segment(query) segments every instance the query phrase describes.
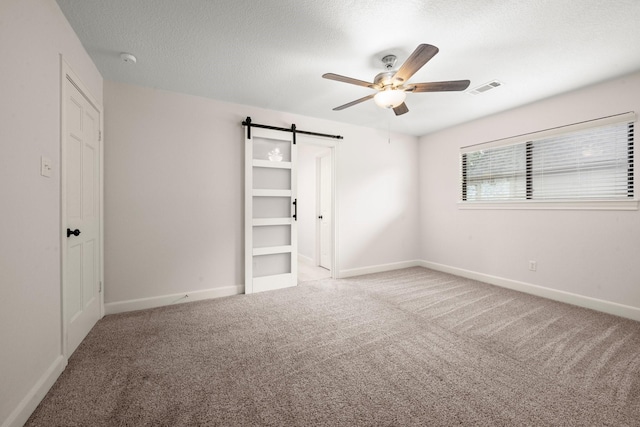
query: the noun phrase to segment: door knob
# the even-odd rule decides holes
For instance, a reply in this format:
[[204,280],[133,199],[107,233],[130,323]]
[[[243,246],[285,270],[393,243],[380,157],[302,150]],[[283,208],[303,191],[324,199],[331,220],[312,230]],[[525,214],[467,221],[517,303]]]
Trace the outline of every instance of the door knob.
[[71,229],[67,228],[67,237],[70,237],[71,235],[78,236],[81,234],[80,230],[78,229],[72,231]]

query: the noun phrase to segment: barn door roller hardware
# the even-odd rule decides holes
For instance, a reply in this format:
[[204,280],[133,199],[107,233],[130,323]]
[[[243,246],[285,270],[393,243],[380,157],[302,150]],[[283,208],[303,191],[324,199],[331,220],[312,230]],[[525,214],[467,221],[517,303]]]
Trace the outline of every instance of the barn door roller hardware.
[[332,135],[321,133],[299,130],[297,129],[295,124],[292,124],[291,128],[285,128],[261,124],[253,123],[250,117],[247,117],[242,123],[242,125],[247,127],[247,139],[251,139],[251,127],[255,127],[288,132],[292,132],[294,136],[294,145],[296,142],[295,138],[296,134],[302,134],[314,136],[330,138],[335,139],[343,139],[343,136],[337,135]]

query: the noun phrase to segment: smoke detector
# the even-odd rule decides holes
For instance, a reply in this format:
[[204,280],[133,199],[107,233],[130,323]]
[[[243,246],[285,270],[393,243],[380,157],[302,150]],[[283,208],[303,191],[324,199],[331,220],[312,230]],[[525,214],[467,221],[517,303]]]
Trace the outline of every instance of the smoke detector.
[[120,54],[120,58],[121,58],[123,62],[127,63],[136,64],[137,60],[135,56],[133,54],[129,53],[124,53],[124,52]]

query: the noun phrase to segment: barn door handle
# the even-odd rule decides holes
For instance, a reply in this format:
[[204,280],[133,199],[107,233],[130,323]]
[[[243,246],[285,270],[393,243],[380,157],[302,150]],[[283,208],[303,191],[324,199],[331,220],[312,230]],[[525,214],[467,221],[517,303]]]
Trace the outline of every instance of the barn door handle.
[[71,236],[71,235],[78,236],[81,234],[80,230],[78,229],[72,231],[71,229],[67,228],[67,238]]
[[294,209],[293,219],[296,221],[297,221],[297,199],[294,199],[293,203]]

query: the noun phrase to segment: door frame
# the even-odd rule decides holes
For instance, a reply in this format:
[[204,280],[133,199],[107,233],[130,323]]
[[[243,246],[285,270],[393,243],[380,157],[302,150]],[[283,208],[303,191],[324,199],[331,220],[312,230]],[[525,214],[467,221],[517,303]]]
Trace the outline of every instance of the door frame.
[[66,276],[66,250],[67,246],[66,225],[66,203],[67,199],[66,188],[67,181],[66,170],[66,148],[64,140],[66,132],[66,112],[65,101],[67,96],[66,81],[71,82],[91,105],[99,112],[99,128],[100,136],[98,141],[100,158],[99,165],[99,257],[98,255],[100,288],[99,295],[100,318],[104,317],[104,142],[103,133],[104,123],[103,108],[74,71],[64,57],[60,55],[61,68],[60,79],[61,90],[60,107],[60,216],[60,260],[61,264],[60,277],[60,308],[61,334],[60,338],[61,350],[65,366],[69,357],[67,345],[67,334],[68,326],[65,320],[65,300],[64,295]]
[[[300,134],[297,137],[297,142],[302,145],[314,145],[329,148],[331,160],[331,199],[332,203],[331,210],[332,219],[331,230],[331,261],[332,265],[331,274],[331,279],[336,279],[340,278],[338,262],[339,258],[338,253],[339,244],[338,243],[338,211],[338,174],[337,169],[339,153],[339,145],[336,141]],[[316,226],[315,258],[314,263],[318,260],[320,255],[318,252],[318,232]],[[316,185],[316,198],[319,197],[318,191]],[[318,213],[314,213],[316,217]]]
[[[322,206],[322,186],[323,182],[322,163],[322,159],[328,156],[331,163],[332,161],[332,154],[330,150],[328,154],[320,155],[316,156],[315,160],[316,170],[316,211],[315,215],[316,219],[315,224],[315,257],[314,261],[317,266],[322,266],[322,226],[321,221],[318,221]],[[329,244],[332,255],[333,251],[333,230],[331,230],[330,235],[331,240]],[[330,180],[333,176],[333,164],[330,163],[331,168],[330,175]],[[333,203],[333,185],[331,188],[331,193],[330,202]],[[330,255],[331,270],[333,270],[333,259]],[[330,214],[333,215],[333,211],[333,209],[330,209]],[[332,216],[332,226],[333,228],[333,216]]]

